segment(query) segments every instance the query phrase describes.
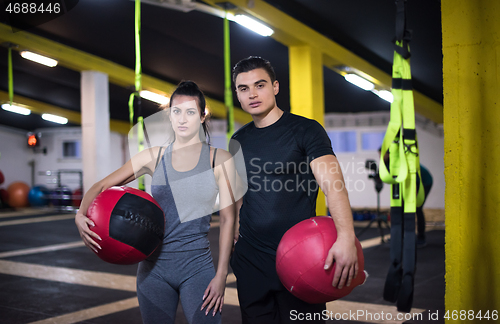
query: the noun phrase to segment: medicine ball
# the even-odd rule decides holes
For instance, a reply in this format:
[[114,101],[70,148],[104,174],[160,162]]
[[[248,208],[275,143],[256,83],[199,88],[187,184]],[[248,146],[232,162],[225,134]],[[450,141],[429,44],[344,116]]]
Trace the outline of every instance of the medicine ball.
[[79,188],[74,191],[73,190],[72,201],[72,206],[77,208],[80,207],[82,199],[83,194],[82,189],[83,188]]
[[14,182],[9,185],[7,189],[8,195],[8,205],[13,208],[24,207],[28,206],[29,203],[28,199],[28,195],[30,188],[26,183],[22,182]]
[[111,187],[100,193],[94,200],[88,208],[87,215],[96,225],[90,229],[101,237],[103,241],[97,241],[103,249],[98,251],[97,255],[106,262],[118,264],[135,264],[150,256],[163,240],[165,221],[164,214],[159,205],[149,194],[140,190],[128,187]]
[[49,201],[50,191],[44,186],[38,185],[33,187],[32,187],[28,194],[28,200],[31,206],[35,207],[39,207],[48,205]]
[[310,304],[324,303],[341,298],[347,295],[357,286],[364,283],[367,275],[364,271],[364,259],[361,246],[356,237],[355,245],[357,249],[358,263],[359,270],[357,275],[351,282],[349,287],[345,286],[341,289],[332,286],[333,278],[335,271],[335,264],[327,270],[323,269],[329,250],[338,238],[333,218],[326,216],[318,216],[303,221],[290,228],[283,236],[278,246],[276,258],[276,267],[278,275],[283,285],[296,297]]

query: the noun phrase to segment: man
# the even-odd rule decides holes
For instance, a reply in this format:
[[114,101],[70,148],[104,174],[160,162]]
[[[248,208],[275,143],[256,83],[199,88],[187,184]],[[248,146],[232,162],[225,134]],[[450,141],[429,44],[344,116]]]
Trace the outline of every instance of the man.
[[252,115],[253,121],[240,129],[233,137],[242,147],[248,178],[248,191],[237,204],[239,211],[239,227],[235,231],[235,248],[230,262],[237,279],[238,293],[243,323],[293,323],[291,312],[317,314],[326,309],[326,304],[309,304],[300,300],[287,291],[278,278],[275,267],[276,249],[284,233],[298,222],[314,216],[318,185],[326,195],[330,212],[334,220],[338,234],[337,242],[330,249],[325,264],[325,271],[330,270],[335,259],[336,268],[332,285],[341,288],[349,285],[358,272],[358,266],[351,210],[340,167],[331,147],[331,143],[323,127],[315,121],[283,111],[276,104],[275,97],[279,91],[279,85],[272,67],[269,62],[259,57],[250,57],[237,63],[233,70],[233,78],[238,99],[243,109]]
[[422,248],[426,246],[425,223],[425,216],[423,210],[423,206],[428,196],[433,184],[433,179],[431,174],[427,168],[420,164],[420,172],[422,179],[422,183],[425,195],[424,201],[421,206],[416,207],[417,225],[417,241],[416,239],[417,248]]

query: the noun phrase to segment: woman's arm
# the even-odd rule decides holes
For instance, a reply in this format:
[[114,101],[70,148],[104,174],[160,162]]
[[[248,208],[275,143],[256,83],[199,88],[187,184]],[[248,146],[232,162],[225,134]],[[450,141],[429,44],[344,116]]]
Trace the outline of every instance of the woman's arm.
[[235,208],[231,184],[234,183],[235,169],[230,155],[227,151],[219,149],[216,156],[216,166],[214,170],[219,189],[219,201],[221,208],[219,212],[220,218],[219,255],[217,270],[216,275],[205,291],[202,309],[208,305],[206,315],[213,306],[213,315],[217,310],[222,311],[222,307],[224,302],[224,295],[226,279],[228,272],[229,259],[233,244],[234,230]]
[[79,209],[75,217],[75,222],[81,237],[86,246],[98,253],[98,249],[102,249],[95,240],[100,240],[102,239],[94,232],[89,227],[96,225],[86,216],[88,208],[96,197],[103,191],[113,186],[117,186],[124,185],[134,180],[138,177],[147,173],[151,174],[155,166],[155,161],[151,161],[152,152],[156,156],[160,148],[156,147],[141,152],[136,155],[121,167],[103,179],[94,184],[85,194],[83,198]]
[[236,172],[232,158],[232,157],[226,150],[221,150],[218,156],[220,156],[220,160],[216,158],[216,170],[218,179],[219,195],[220,206],[222,206],[219,212],[220,216],[219,258],[217,272],[227,277],[229,259],[233,244],[235,215],[234,189],[231,184],[234,186]]

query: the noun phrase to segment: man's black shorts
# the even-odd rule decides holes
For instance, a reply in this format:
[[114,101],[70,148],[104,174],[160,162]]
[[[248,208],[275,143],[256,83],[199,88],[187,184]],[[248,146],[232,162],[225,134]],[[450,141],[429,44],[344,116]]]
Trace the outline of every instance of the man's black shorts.
[[[243,238],[241,236],[236,244],[230,263],[237,280],[237,288],[243,324],[253,324],[304,323],[324,323],[325,321],[321,319],[323,313],[326,308],[326,304],[309,304],[293,296],[281,283],[276,271],[275,256],[258,250],[252,247],[253,246]],[[304,318],[317,318],[313,321],[303,321],[297,320],[301,313]]]

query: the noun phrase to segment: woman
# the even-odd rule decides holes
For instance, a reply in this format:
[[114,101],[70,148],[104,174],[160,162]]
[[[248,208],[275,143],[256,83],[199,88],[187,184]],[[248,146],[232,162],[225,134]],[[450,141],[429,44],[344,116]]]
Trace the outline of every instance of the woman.
[[[124,185],[145,174],[150,174],[152,178],[151,193],[164,211],[166,220],[164,240],[154,253],[139,264],[137,276],[137,293],[141,313],[144,323],[174,323],[179,297],[187,320],[191,323],[219,323],[224,297],[229,258],[233,242],[233,230],[235,215],[230,184],[235,171],[231,160],[231,156],[227,151],[210,147],[204,140],[206,133],[205,98],[198,86],[192,80],[180,83],[172,95],[168,108],[175,140],[166,147],[154,147],[140,152],[119,169],[92,186],[85,195],[75,219],[76,225],[85,244],[98,254],[100,248],[98,235],[91,230],[93,222],[85,216],[88,207],[98,194],[109,187]],[[228,206],[220,209],[219,259],[216,273],[214,269],[207,236],[213,207],[218,194],[220,206]]]

